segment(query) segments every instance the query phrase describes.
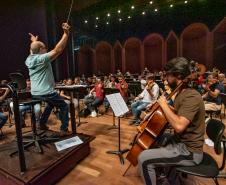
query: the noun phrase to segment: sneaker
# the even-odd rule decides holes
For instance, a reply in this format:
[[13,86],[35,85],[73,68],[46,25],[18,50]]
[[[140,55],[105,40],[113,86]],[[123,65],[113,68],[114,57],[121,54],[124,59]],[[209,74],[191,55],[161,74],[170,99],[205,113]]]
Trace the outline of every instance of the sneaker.
[[38,127],[39,130],[49,130],[49,127],[44,124],[40,124]]
[[135,120],[137,121],[133,124],[136,126],[139,126],[140,124],[140,120]]
[[60,137],[62,137],[71,135],[71,131],[70,133],[69,130],[61,130],[59,134]]
[[96,111],[92,111],[91,113],[91,117],[97,117],[97,115]]
[[131,125],[135,124],[138,120],[137,118],[133,118],[133,119],[129,121],[129,125]]
[[135,119],[133,119],[129,121],[129,125],[131,125],[135,124],[137,120]]

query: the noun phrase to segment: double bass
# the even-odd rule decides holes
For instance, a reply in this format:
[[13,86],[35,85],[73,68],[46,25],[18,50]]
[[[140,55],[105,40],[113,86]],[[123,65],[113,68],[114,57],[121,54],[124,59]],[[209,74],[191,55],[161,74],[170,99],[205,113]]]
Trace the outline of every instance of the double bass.
[[[127,160],[134,166],[136,166],[138,162],[137,159],[140,153],[144,150],[146,150],[150,148],[155,145],[157,138],[162,134],[166,127],[168,123],[168,122],[158,102],[156,102],[152,107],[149,114],[147,115],[145,120],[142,122],[138,128],[138,134],[135,136],[132,147],[126,157]],[[177,92],[178,92],[184,83],[185,82],[181,82],[169,95],[166,100],[168,100]]]

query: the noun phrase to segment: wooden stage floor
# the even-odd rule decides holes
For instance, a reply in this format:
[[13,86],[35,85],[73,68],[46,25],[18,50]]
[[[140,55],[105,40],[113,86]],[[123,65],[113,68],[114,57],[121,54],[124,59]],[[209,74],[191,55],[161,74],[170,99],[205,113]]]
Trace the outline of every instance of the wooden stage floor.
[[[91,142],[91,152],[89,156],[83,160],[70,172],[62,179],[56,185],[142,185],[143,183],[139,175],[138,169],[136,167],[132,167],[128,172],[126,177],[121,176],[129,165],[128,161],[125,160],[125,165],[120,164],[118,156],[109,154],[106,154],[106,151],[111,150],[117,150],[118,146],[118,133],[116,129],[112,130],[107,129],[112,126],[112,116],[108,115],[104,115],[96,118],[90,118],[90,117],[80,120],[89,122],[84,124],[83,124],[77,129],[79,133],[83,133],[97,137]],[[121,149],[130,148],[129,144],[132,140],[136,132],[136,127],[128,125],[128,119],[123,118],[121,121]],[[214,185],[213,181],[208,179],[193,177],[189,176],[186,181],[186,185]],[[14,126],[10,128],[6,126],[4,130],[5,135],[7,136],[5,140],[1,141],[2,143],[6,142],[14,137]],[[49,122],[49,126],[54,130],[58,130],[60,123],[59,119],[58,121],[55,115],[51,115]],[[204,150],[210,154],[214,155],[214,151],[212,147],[205,145]],[[226,179],[219,179],[220,185],[226,184]],[[218,156],[215,156],[218,162],[222,159]],[[28,126],[29,124],[29,119],[25,119]],[[30,129],[30,127],[24,129],[25,131]],[[224,119],[225,124],[226,123],[226,119]]]

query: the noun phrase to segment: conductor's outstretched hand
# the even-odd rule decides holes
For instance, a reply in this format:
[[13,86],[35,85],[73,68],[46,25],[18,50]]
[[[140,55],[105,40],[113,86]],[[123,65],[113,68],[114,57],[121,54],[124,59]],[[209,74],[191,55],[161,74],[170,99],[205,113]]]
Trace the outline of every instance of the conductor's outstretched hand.
[[68,23],[64,23],[62,24],[62,28],[64,32],[64,33],[69,34],[70,26],[69,27]]

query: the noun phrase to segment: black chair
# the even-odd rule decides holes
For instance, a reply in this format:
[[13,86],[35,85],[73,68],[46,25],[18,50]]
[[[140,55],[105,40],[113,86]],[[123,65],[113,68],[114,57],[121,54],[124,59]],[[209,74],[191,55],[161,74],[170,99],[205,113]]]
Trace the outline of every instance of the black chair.
[[209,119],[213,119],[213,114],[216,118],[218,115],[222,123],[221,109],[222,111],[222,99],[221,101],[221,108],[218,110],[206,110],[206,114],[211,118]]
[[222,109],[218,110],[210,110],[206,111],[206,114],[211,118],[209,119],[213,119],[213,115],[215,117],[219,117],[222,122],[221,110]]
[[217,178],[220,177],[219,172],[224,169],[225,164],[226,146],[226,141],[223,135],[224,133],[225,125],[220,121],[215,119],[211,119],[207,124],[206,132],[208,136],[214,143],[214,147],[215,153],[219,155],[222,153],[222,149],[221,145],[223,142],[223,157],[221,166],[219,169],[218,165],[214,159],[208,154],[204,152],[203,159],[203,160],[199,165],[188,167],[178,167],[176,168],[177,172],[184,174],[188,174],[201,177],[212,178],[214,181],[216,185],[219,185]]

